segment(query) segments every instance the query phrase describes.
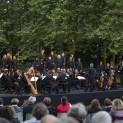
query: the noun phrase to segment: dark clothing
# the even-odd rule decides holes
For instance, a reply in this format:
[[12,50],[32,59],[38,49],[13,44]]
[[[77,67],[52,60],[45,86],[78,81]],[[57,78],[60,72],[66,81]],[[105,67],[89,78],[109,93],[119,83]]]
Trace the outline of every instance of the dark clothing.
[[67,67],[68,69],[71,68],[73,69],[74,67],[74,62],[72,60],[68,60]]
[[110,112],[112,108],[112,106],[108,106],[108,107],[103,108],[103,111],[107,111],[106,112],[110,113]]
[[53,64],[52,60],[48,60],[46,64],[46,68],[47,70],[51,70],[53,68]]
[[6,66],[9,72],[10,68],[11,62],[10,56],[9,58],[7,58]]
[[56,68],[62,68],[62,63],[61,59],[57,59],[56,62]]
[[120,73],[120,82],[123,87],[123,66],[121,65],[119,69]]
[[13,119],[9,122],[12,123],[20,123],[20,121],[16,118],[11,118]]
[[76,62],[76,67],[80,73],[80,70],[82,70],[82,62]]
[[23,107],[23,121],[27,120],[26,119],[26,114],[28,113],[32,114],[32,110],[34,106],[34,104],[29,104]]
[[1,61],[2,67],[2,68],[6,69],[7,68],[6,65],[7,64],[7,60],[3,60]]
[[12,60],[11,63],[11,69],[13,69],[15,71],[17,68],[17,60]]
[[101,111],[101,109],[91,108],[88,109],[88,114],[91,113],[96,113],[100,111]]
[[103,72],[105,68],[104,65],[98,65],[97,71],[100,75],[102,70]]
[[39,57],[39,62],[40,66],[39,67],[39,71],[42,73],[44,69],[45,59],[45,54],[40,54]]
[[107,77],[109,77],[111,72],[111,68],[109,67],[105,67],[105,72],[107,75]]
[[47,83],[45,84],[51,84],[52,85],[55,81],[55,80],[52,75],[48,75],[42,80],[45,82]]
[[54,63],[55,61],[55,56],[53,55],[48,56],[51,57],[52,62]]
[[64,68],[65,61],[65,57],[61,56],[60,60],[61,58],[61,68]]
[[49,111],[49,114],[57,116],[56,115],[56,108],[54,106],[50,105],[46,105]]
[[39,62],[35,60],[33,63],[34,70],[35,68],[38,72],[39,71],[40,63]]

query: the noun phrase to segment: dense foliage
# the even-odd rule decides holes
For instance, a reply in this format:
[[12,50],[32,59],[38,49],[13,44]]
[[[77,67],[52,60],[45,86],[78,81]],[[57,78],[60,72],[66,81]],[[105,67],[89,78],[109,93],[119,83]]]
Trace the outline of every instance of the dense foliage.
[[65,52],[66,56],[69,56],[69,54],[74,53],[76,57],[81,57],[83,62],[85,65],[92,61],[92,62],[96,62],[97,50],[97,45],[99,46],[101,55],[101,59],[106,58],[109,63],[109,59],[117,59],[117,62],[121,61],[123,57],[123,20],[122,16],[123,12],[123,0],[0,0],[0,43],[3,45],[0,45],[0,54],[2,55],[9,51],[13,51],[13,55],[19,55],[18,59],[22,61],[33,60],[36,55],[38,54],[40,49],[44,47],[47,57],[52,49],[56,55]]

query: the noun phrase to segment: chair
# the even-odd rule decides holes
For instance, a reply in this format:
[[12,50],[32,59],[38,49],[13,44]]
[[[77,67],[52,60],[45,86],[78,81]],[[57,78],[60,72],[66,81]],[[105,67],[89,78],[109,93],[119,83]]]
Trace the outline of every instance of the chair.
[[67,113],[57,113],[57,116],[58,118],[67,116]]
[[32,115],[33,114],[27,113],[26,116],[26,120],[27,120],[31,119]]
[[23,117],[22,112],[17,112],[19,113],[15,113],[14,118],[16,118],[21,122],[23,122]]

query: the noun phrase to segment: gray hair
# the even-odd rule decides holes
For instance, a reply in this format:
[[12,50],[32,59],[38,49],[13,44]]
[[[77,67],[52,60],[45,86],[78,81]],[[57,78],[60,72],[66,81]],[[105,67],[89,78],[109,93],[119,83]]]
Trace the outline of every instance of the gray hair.
[[47,106],[43,103],[37,103],[34,107],[32,113],[33,116],[38,120],[42,119],[41,118],[49,113]]
[[94,65],[93,63],[90,63],[90,66],[91,68],[95,66]]
[[0,118],[0,123],[9,123],[9,121],[3,118]]
[[13,98],[11,101],[12,104],[18,104],[19,102],[20,101],[16,98]]
[[32,96],[30,96],[28,100],[30,104],[31,103],[35,103],[36,101],[36,97]]
[[85,106],[81,103],[78,103],[74,105],[73,104],[70,110],[68,112],[68,116],[70,116],[81,122],[82,121],[84,121],[86,119],[87,113]]
[[78,121],[71,117],[62,117],[58,119],[57,119],[55,123],[80,123]]
[[104,111],[101,111],[93,115],[92,120],[92,122],[90,123],[112,123],[112,120],[110,115],[108,115],[110,114]]

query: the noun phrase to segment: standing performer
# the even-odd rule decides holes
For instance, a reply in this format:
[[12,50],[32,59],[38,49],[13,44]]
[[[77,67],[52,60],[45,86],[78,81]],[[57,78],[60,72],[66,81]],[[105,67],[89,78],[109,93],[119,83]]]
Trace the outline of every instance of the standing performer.
[[41,53],[39,56],[40,69],[41,74],[42,73],[44,69],[45,59],[44,48],[43,50],[42,48]]
[[123,87],[123,60],[120,67],[119,66],[120,76],[120,82]]
[[34,70],[35,68],[38,72],[39,70],[40,64],[38,60],[38,57],[36,57],[34,62],[33,63]]
[[16,56],[13,56],[13,60],[11,62],[11,69],[15,72],[17,68],[17,63]]
[[76,69],[78,69],[79,73],[81,72],[82,68],[82,63],[80,58],[78,58],[78,61],[76,63]]
[[62,64],[61,57],[62,56],[58,55],[58,59],[56,61],[56,68],[62,68]]
[[73,69],[74,67],[74,63],[71,56],[70,57],[67,63],[67,69],[71,69],[69,68]]
[[102,61],[100,61],[100,64],[98,66],[97,71],[99,74],[100,75],[103,70],[104,72],[104,68],[105,69]]
[[46,70],[48,71],[52,69],[53,67],[53,60],[52,62],[51,57],[49,57],[46,64]]
[[96,70],[94,67],[94,64],[92,63],[90,63],[90,68],[86,71],[88,71],[88,76],[87,89],[88,89],[90,83],[90,91],[92,92],[94,89],[95,78]]
[[52,52],[51,50],[51,55],[48,57],[51,57],[52,63],[53,66],[51,67],[55,68],[56,67],[55,64],[56,60],[54,54],[53,50]]
[[10,54],[8,52],[7,57],[7,59],[6,66],[8,70],[9,71],[10,71],[10,67],[11,63]]
[[61,58],[62,66],[60,67],[65,68],[65,63],[66,61],[64,53],[62,53]]
[[108,79],[110,77],[111,69],[110,64],[108,62],[105,68],[105,72]]
[[3,55],[2,62],[2,68],[3,72],[5,68],[6,70],[7,59],[6,55]]

